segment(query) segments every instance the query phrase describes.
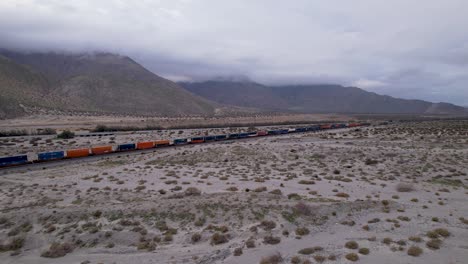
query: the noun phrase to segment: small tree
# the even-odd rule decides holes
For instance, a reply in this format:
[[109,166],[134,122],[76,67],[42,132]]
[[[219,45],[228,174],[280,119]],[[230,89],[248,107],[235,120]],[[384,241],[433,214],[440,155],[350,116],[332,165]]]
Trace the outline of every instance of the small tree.
[[74,138],[75,134],[69,130],[66,130],[62,131],[59,135],[58,133],[57,138],[64,139],[69,139]]

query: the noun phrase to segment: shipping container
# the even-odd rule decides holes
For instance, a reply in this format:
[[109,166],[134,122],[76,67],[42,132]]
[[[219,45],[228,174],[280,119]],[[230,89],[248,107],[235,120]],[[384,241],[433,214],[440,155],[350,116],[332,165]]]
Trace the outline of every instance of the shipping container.
[[259,136],[265,136],[269,133],[266,131],[258,131],[257,134]]
[[228,139],[235,139],[239,138],[239,134],[235,133],[236,134],[229,134]]
[[119,151],[123,151],[134,150],[136,146],[135,145],[134,143],[127,143],[129,144],[124,144],[118,145],[117,150]]
[[96,146],[98,147],[93,147],[91,148],[91,152],[93,155],[97,155],[109,153],[113,152],[113,150],[112,146]]
[[248,137],[254,137],[258,136],[257,133],[258,132],[248,132],[247,135],[248,133]]
[[65,152],[63,151],[54,151],[56,152],[51,152],[39,153],[38,156],[38,160],[41,161],[53,160],[62,159],[65,157]]
[[67,150],[66,153],[66,157],[69,158],[73,158],[89,156],[89,150],[88,148],[85,148],[81,149],[77,149]]
[[188,142],[188,140],[186,139],[176,139],[172,142],[174,142],[174,145],[180,145],[187,144]]
[[18,155],[20,156],[16,156],[4,157],[0,158],[0,167],[16,165],[24,164],[28,163],[27,155]]
[[203,143],[204,141],[204,137],[193,137],[195,138],[191,138],[190,143],[194,144],[199,143]]
[[250,135],[248,133],[240,133],[238,138],[246,138]]
[[204,138],[205,143],[206,142],[215,141],[215,136],[207,136],[205,137]]
[[136,148],[140,150],[145,149],[147,149],[154,148],[155,144],[153,141],[149,141],[147,142],[137,142]]
[[168,146],[170,145],[170,141],[168,140],[157,140],[159,141],[155,141],[154,143],[156,147]]
[[216,141],[223,140],[227,139],[227,135],[216,135],[215,138]]
[[281,129],[279,133],[281,134],[285,134],[289,133],[289,130],[287,129],[282,129],[282,131]]
[[266,133],[268,133],[268,135],[276,135],[280,134],[280,130],[270,130]]
[[296,127],[295,132],[306,132],[307,130],[307,128],[303,127],[299,128],[297,128]]
[[321,125],[320,128],[320,129],[324,130],[322,129],[331,129],[332,128],[331,125]]

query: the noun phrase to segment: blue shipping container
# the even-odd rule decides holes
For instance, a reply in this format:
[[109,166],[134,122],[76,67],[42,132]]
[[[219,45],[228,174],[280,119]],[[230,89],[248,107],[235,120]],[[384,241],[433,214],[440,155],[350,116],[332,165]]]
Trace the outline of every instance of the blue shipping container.
[[50,152],[40,153],[38,155],[38,160],[41,161],[49,160],[60,159],[64,158],[64,151],[58,151],[54,152]]
[[175,139],[174,141],[174,145],[178,145],[185,144],[187,143],[187,139]]
[[215,136],[207,136],[203,139],[206,141],[214,141],[215,140]]
[[118,149],[119,151],[134,150],[136,147],[134,143],[130,143],[128,144],[124,144],[118,145]]
[[227,135],[217,135],[216,137],[215,135],[215,140],[223,140],[227,138]]
[[229,134],[229,139],[234,139],[239,137],[239,134]]
[[16,156],[6,157],[0,158],[0,167],[3,166],[16,165],[20,164],[24,164],[28,162],[27,157],[27,155],[19,155],[21,156]]

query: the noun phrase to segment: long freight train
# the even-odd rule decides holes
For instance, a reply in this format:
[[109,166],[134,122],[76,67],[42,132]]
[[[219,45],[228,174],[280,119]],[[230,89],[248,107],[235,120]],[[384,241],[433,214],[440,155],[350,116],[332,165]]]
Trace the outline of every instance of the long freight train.
[[340,123],[334,124],[317,125],[287,129],[269,130],[264,130],[253,132],[248,132],[229,134],[200,136],[189,138],[183,138],[171,140],[167,140],[149,141],[116,145],[101,146],[77,149],[72,149],[61,151],[46,152],[34,154],[27,154],[5,157],[0,157],[0,167],[3,167],[33,163],[44,162],[63,159],[67,159],[98,155],[103,155],[111,153],[138,150],[190,144],[197,144],[218,141],[240,139],[254,137],[258,137],[274,135],[279,135],[291,133],[300,133],[314,131],[319,131],[331,129],[348,128],[371,125],[368,123]]

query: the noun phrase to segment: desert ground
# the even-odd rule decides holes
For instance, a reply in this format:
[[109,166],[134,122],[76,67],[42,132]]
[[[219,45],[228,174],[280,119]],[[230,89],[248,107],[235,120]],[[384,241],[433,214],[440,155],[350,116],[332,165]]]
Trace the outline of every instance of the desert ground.
[[[0,263],[230,263],[257,263],[264,264],[287,263],[466,263],[468,256],[468,121],[395,122],[388,125],[274,136],[159,149],[142,153],[127,153],[95,160],[78,160],[58,164],[0,170]],[[50,146],[42,138],[36,146],[28,142],[13,142],[20,150],[57,147],[56,139]],[[113,139],[100,138],[105,143],[160,136],[151,134],[122,134]],[[94,138],[60,140],[66,145],[101,144]],[[185,130],[180,135],[202,134],[204,130]],[[162,131],[163,136],[177,137],[177,130],[173,133]]]

